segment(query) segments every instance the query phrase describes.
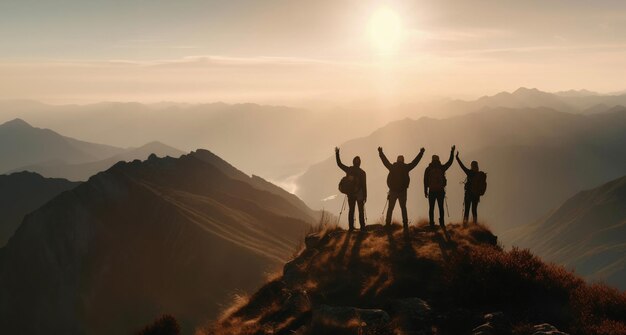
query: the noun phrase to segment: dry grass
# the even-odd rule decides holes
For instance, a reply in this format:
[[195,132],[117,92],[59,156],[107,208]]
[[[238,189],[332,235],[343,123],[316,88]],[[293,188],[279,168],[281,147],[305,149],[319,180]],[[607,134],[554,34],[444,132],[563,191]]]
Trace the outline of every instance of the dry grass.
[[[547,322],[573,334],[626,334],[626,299],[625,294],[601,285],[588,285],[581,279],[561,267],[544,263],[526,250],[502,251],[495,238],[484,225],[449,225],[447,230],[453,242],[448,242],[440,231],[430,229],[424,221],[406,231],[397,225],[387,229],[379,225],[369,226],[366,232],[347,232],[326,221],[312,229],[308,244],[285,267],[283,276],[271,280],[245,303],[233,305],[225,316],[203,330],[203,334],[290,334],[297,331],[306,335],[314,307],[323,304],[334,306],[353,306],[363,308],[386,308],[392,299],[418,297],[428,301],[437,316],[431,323],[438,334],[453,334],[466,333],[480,323],[478,316],[495,311],[502,311],[512,319],[515,334],[522,334],[533,324]],[[392,323],[391,328],[375,334],[404,331]]]

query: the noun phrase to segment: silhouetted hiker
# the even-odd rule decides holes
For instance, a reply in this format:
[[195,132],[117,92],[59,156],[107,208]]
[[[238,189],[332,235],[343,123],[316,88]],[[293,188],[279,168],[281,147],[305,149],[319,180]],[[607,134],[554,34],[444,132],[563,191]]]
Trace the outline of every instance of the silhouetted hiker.
[[445,233],[444,214],[445,189],[447,182],[445,175],[446,170],[450,167],[454,159],[455,146],[452,146],[449,159],[443,166],[440,161],[439,156],[435,155],[432,156],[432,161],[426,169],[424,175],[424,190],[425,196],[429,201],[429,222],[431,227],[434,227],[434,211],[435,201],[438,204],[440,217],[439,218],[439,223]]
[[391,224],[392,216],[396,201],[399,201],[402,214],[403,225],[406,230],[408,227],[408,217],[406,205],[407,201],[407,190],[409,186],[410,180],[409,172],[415,168],[421,159],[425,150],[421,148],[419,153],[410,164],[406,164],[404,161],[404,156],[399,155],[395,163],[391,164],[384,153],[382,147],[379,147],[378,150],[380,158],[385,166],[389,171],[387,178],[387,184],[389,188],[388,197],[389,206],[387,210],[386,223],[387,227]]
[[478,161],[471,161],[471,168],[467,169],[460,159],[458,151],[456,155],[456,159],[461,168],[467,176],[465,184],[464,207],[463,223],[465,224],[468,222],[470,206],[472,211],[473,221],[476,225],[477,221],[477,207],[481,196],[485,193],[487,184],[486,183],[486,174],[479,170]]
[[365,219],[364,206],[367,199],[366,174],[360,167],[361,163],[361,160],[359,156],[354,157],[352,166],[348,167],[341,162],[340,155],[340,149],[336,147],[335,150],[336,161],[338,166],[347,174],[340,182],[340,191],[347,195],[349,207],[348,221],[350,230],[354,230],[354,218],[355,206],[358,204],[360,229],[365,229]]

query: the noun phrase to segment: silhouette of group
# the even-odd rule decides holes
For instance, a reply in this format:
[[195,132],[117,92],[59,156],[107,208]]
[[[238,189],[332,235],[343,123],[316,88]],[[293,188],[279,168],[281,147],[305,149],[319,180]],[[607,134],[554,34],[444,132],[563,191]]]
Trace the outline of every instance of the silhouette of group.
[[[387,184],[389,190],[387,198],[388,205],[385,220],[386,226],[390,226],[394,209],[397,201],[401,208],[403,228],[407,229],[409,224],[407,209],[407,192],[410,182],[409,174],[419,163],[426,149],[421,148],[419,154],[409,163],[405,163],[404,156],[399,155],[394,163],[390,162],[384,153],[382,147],[378,147],[379,156],[383,164],[388,169]],[[339,190],[346,195],[348,203],[348,221],[350,230],[354,230],[355,210],[358,206],[360,228],[364,229],[366,224],[365,207],[367,196],[366,173],[361,167],[361,160],[359,156],[354,157],[352,166],[346,166],[341,161],[339,148],[335,148],[336,163],[346,174],[339,183]],[[456,147],[452,145],[449,158],[443,165],[438,155],[433,155],[430,163],[424,173],[424,195],[428,199],[429,209],[429,221],[430,227],[435,228],[434,214],[436,203],[439,210],[439,224],[445,233],[444,208],[444,202],[446,198],[446,187],[447,183],[446,172],[454,162]],[[486,192],[486,174],[479,170],[478,161],[472,161],[469,170],[463,163],[456,151],[456,160],[466,176],[464,200],[463,223],[467,225],[471,208],[473,223],[477,223],[477,208],[481,196]]]

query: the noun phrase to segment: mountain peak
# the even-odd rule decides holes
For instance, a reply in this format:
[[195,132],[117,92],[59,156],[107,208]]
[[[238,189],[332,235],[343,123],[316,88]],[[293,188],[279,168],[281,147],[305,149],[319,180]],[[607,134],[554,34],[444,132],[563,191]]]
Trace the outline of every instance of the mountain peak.
[[[398,224],[388,227],[373,225],[356,233],[337,228],[325,228],[306,237],[304,250],[284,267],[282,275],[266,284],[244,304],[231,308],[222,319],[207,328],[206,334],[255,334],[262,333],[285,334],[478,334],[477,329],[492,328],[489,334],[544,334],[535,330],[541,328],[556,330],[551,324],[557,325],[565,331],[578,328],[577,334],[587,334],[597,323],[614,321],[601,310],[620,297],[619,291],[587,286],[583,280],[557,266],[544,263],[528,251],[516,249],[505,251],[497,245],[496,238],[485,226],[452,224],[448,225],[449,241],[438,229],[432,230],[425,222],[404,231]],[[600,303],[589,309],[584,298]],[[512,332],[513,326],[526,332]],[[574,313],[565,317],[563,310]],[[618,308],[626,308],[625,302]]]
[[32,126],[22,119],[18,118],[17,118],[10,121],[8,121],[0,125],[2,127],[22,128],[32,128]]
[[532,88],[520,87],[511,94],[517,95],[526,94],[531,94],[546,93],[542,91],[541,91],[536,88]]

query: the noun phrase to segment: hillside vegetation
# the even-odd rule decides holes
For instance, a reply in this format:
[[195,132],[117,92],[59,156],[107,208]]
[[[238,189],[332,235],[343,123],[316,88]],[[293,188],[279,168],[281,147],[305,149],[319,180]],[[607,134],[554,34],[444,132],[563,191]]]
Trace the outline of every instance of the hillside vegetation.
[[623,290],[626,289],[626,245],[624,241],[626,237],[626,175],[594,188],[580,192],[569,199],[547,217],[532,224],[507,232],[514,244],[531,250],[545,259],[569,267],[575,268],[577,272],[589,279],[603,282]]
[[422,225],[403,231],[398,225],[388,229],[376,225],[363,232],[350,232],[335,228],[327,228],[309,235],[302,251],[284,266],[283,273],[248,298],[240,298],[219,320],[202,330],[203,334],[471,334],[563,334],[556,329],[572,334],[626,334],[626,295],[604,285],[588,285],[582,279],[558,266],[547,264],[526,250],[514,249],[507,252],[497,245],[497,238],[484,226],[449,225],[450,243],[442,235]]

